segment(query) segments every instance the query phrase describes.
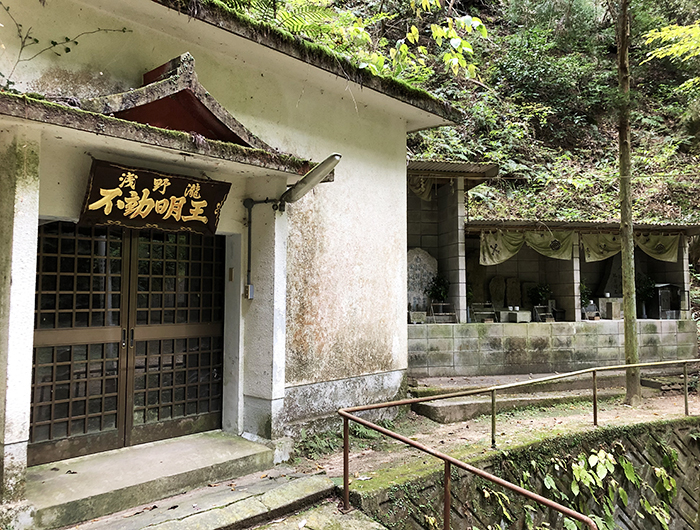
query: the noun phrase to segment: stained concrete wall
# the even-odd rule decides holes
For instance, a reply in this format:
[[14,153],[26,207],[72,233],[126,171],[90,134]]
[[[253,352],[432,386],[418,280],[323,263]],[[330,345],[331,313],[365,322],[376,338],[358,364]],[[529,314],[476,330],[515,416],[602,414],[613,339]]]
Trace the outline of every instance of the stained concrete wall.
[[38,135],[22,135],[12,128],[3,128],[0,132],[0,452],[0,500],[4,503],[15,503],[23,498],[27,448],[29,433],[29,406],[31,387],[33,335],[31,329],[34,308],[33,297],[36,262],[37,218],[39,193],[39,148]]
[[[349,396],[354,379],[368,374],[392,374],[406,369],[406,213],[405,164],[400,154],[406,149],[401,123],[389,116],[380,116],[372,120],[365,120],[362,133],[342,140],[335,135],[317,139],[319,145],[325,145],[326,152],[339,151],[344,157],[336,169],[335,183],[321,185],[311,194],[288,208],[289,219],[286,380],[289,395],[294,394],[298,386],[318,385],[322,382],[347,380]],[[386,393],[369,392],[356,396],[363,401],[382,399]],[[398,393],[400,377],[390,376],[390,393]],[[356,116],[343,115],[347,125],[359,124]],[[327,414],[334,414],[339,402],[326,408]],[[321,386],[315,386],[322,396],[326,392]]]
[[[460,324],[417,324],[408,326],[409,375],[415,377],[462,376],[565,372],[599,366],[625,364],[623,321],[600,320],[583,322]],[[638,320],[638,327],[641,362],[694,358],[698,352],[696,324],[693,320]]]

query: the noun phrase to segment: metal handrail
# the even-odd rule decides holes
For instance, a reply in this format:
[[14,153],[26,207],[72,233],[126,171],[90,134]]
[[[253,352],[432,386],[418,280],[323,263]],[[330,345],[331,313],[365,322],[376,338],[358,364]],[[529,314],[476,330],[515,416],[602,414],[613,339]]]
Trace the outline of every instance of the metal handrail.
[[597,530],[597,526],[589,517],[491,474],[389,430],[353,414],[358,412],[451,398],[490,393],[491,399],[492,447],[496,449],[496,395],[498,391],[572,377],[588,373],[592,374],[594,426],[598,426],[597,372],[626,370],[632,368],[683,364],[684,372],[684,393],[685,415],[689,415],[688,396],[688,364],[700,362],[700,358],[680,361],[664,361],[596,367],[519,382],[445,394],[339,409],[338,414],[344,419],[344,491],[343,504],[346,511],[350,511],[349,492],[349,421],[354,421],[365,426],[444,461],[445,465],[444,492],[444,529],[449,530],[451,498],[450,488],[451,482],[450,472],[453,465],[492,482],[584,523],[592,530]]

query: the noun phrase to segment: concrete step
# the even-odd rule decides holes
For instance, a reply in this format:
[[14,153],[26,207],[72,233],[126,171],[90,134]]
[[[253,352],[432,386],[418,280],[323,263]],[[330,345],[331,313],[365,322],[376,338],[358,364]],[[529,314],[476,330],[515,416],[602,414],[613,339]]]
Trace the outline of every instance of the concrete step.
[[[437,401],[413,404],[411,410],[436,422],[444,424],[465,421],[487,414],[491,414],[491,398],[489,394],[479,396],[472,396],[446,399]],[[533,392],[526,394],[497,395],[496,410],[500,412],[534,406],[548,406],[561,403],[569,403],[592,399],[592,390],[573,390],[565,392]],[[598,391],[598,399],[617,396],[624,396],[624,388],[610,388]]]
[[212,431],[95,454],[28,468],[26,498],[34,507],[34,528],[49,529],[63,527],[151,502],[212,483],[216,483],[256,471],[270,468],[273,464],[274,451],[268,447],[219,431]]
[[[204,530],[241,529],[286,518],[295,512],[322,501],[334,493],[336,485],[325,475],[303,475],[283,466],[259,472],[201,488],[78,525],[64,530],[140,530],[146,528],[150,530]],[[375,528],[371,526],[348,527],[341,525],[334,528]],[[305,525],[307,529],[316,527]],[[329,512],[326,506],[324,513]],[[327,514],[331,518],[332,511]]]
[[301,528],[305,530],[386,530],[386,527],[373,520],[358,510],[354,510],[347,514],[339,513],[336,500],[329,500],[302,513],[256,528],[256,530],[297,530]]
[[[409,381],[409,391],[413,397],[423,397],[478,389],[493,386],[530,381],[555,375],[551,373],[541,374],[517,374],[486,376],[458,377],[435,377],[413,378]],[[499,394],[518,394],[534,392],[559,392],[563,391],[592,389],[592,374],[586,374],[564,379],[555,380],[499,391]],[[625,385],[625,374],[600,372],[597,376],[597,385],[599,389],[619,387]]]

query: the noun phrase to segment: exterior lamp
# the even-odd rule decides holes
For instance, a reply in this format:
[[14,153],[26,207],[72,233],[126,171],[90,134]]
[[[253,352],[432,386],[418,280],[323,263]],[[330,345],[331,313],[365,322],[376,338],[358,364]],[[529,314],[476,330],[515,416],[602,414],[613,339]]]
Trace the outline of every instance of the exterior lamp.
[[267,199],[256,201],[250,198],[245,199],[243,202],[244,207],[248,210],[248,262],[247,273],[244,297],[251,301],[254,297],[254,287],[251,280],[252,266],[251,258],[252,254],[252,209],[257,204],[272,204],[272,209],[284,212],[286,203],[292,203],[297,201],[305,195],[328,175],[340,161],[341,155],[335,152],[308,172],[295,184],[284,193],[277,199]]
[[294,185],[285,192],[278,200],[278,204],[273,206],[281,211],[285,211],[285,204],[295,202],[301,198],[328,175],[340,161],[342,154],[334,153],[316,166],[305,175]]

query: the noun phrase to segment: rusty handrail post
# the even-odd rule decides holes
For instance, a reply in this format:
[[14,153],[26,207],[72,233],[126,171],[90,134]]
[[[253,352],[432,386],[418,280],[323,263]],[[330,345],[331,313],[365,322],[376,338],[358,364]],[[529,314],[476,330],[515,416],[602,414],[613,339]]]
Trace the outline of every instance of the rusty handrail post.
[[450,530],[450,521],[451,499],[451,464],[449,461],[445,461],[444,472],[444,512],[443,516],[444,522],[444,530]]
[[492,448],[496,450],[496,391],[494,388],[491,392],[491,434]]
[[593,370],[592,374],[593,394],[593,422],[594,426],[598,427],[598,403],[597,380],[597,371]]
[[349,418],[344,417],[344,445],[343,449],[344,453],[343,456],[344,474],[343,481],[344,479],[343,507],[346,512],[350,510],[349,493]]
[[685,411],[685,415],[688,416],[689,414],[688,391],[688,364],[687,362],[683,364],[684,368],[684,393]]

